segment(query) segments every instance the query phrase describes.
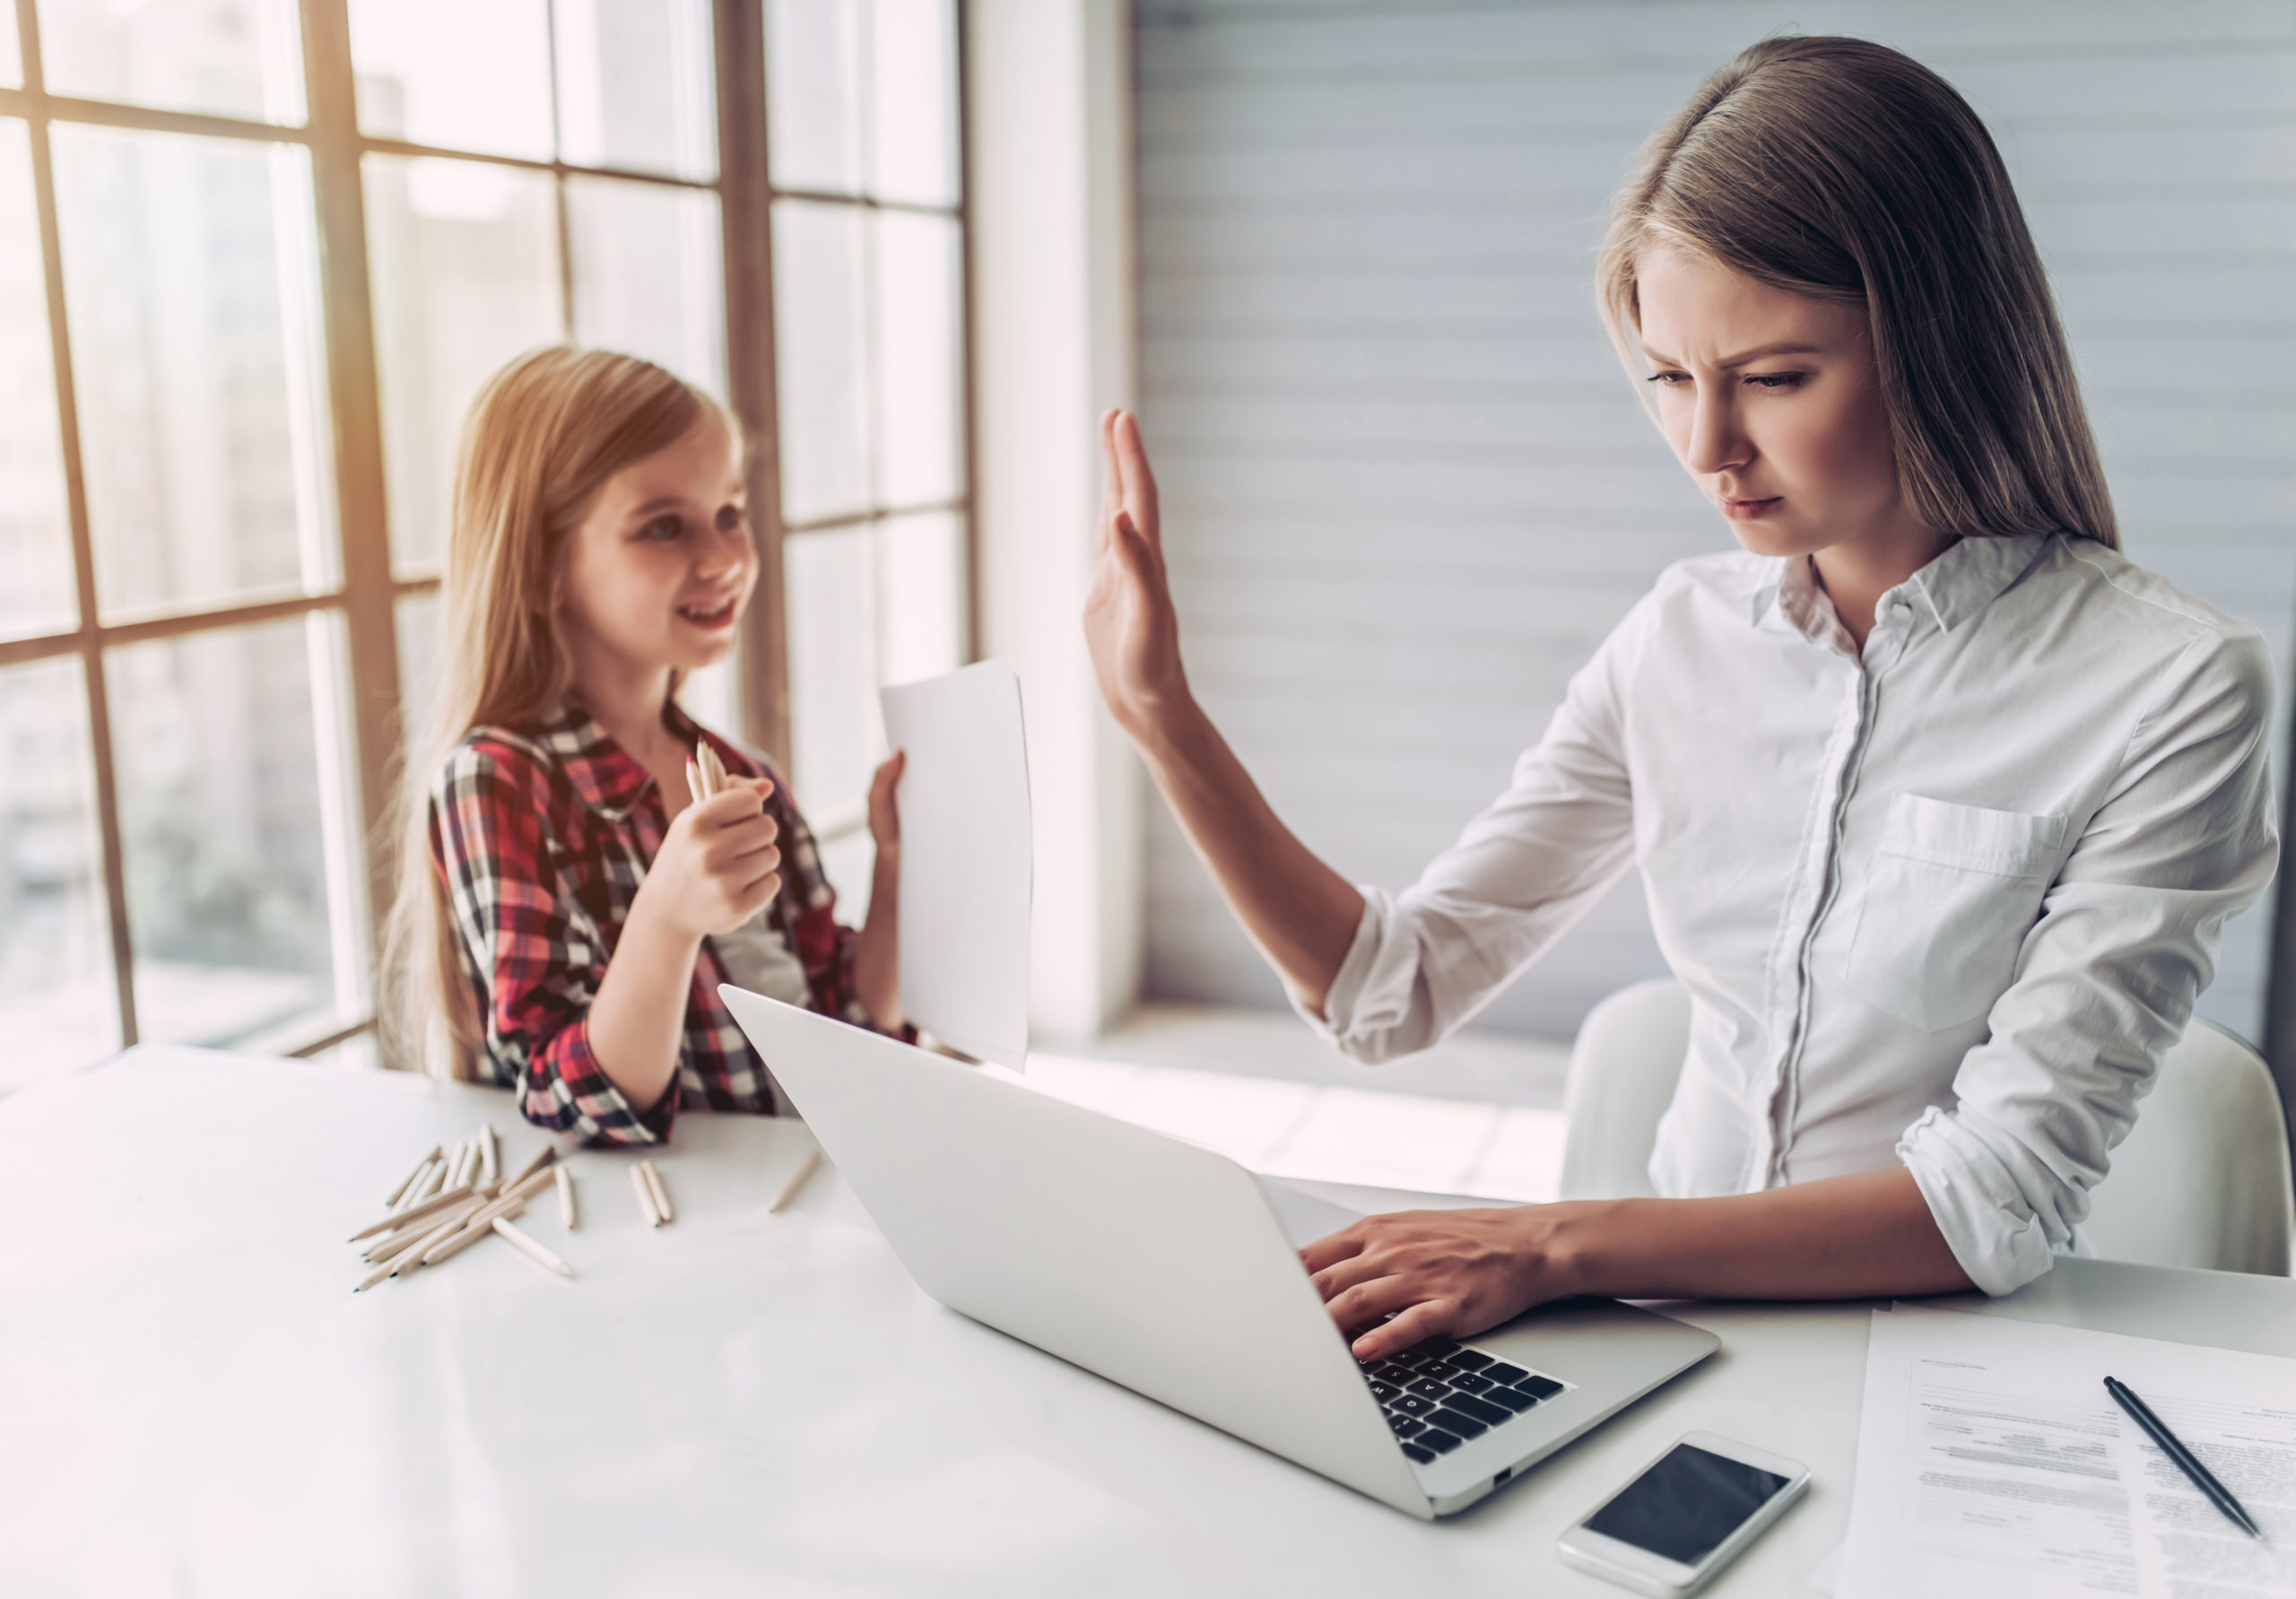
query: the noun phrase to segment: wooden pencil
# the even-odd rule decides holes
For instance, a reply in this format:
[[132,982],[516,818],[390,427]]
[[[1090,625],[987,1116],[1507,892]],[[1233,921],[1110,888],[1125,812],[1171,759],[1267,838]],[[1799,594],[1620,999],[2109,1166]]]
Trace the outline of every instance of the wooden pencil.
[[446,1180],[450,1162],[449,1158],[443,1152],[430,1163],[428,1173],[401,1202],[400,1209],[402,1212],[442,1191],[447,1186]]
[[494,1215],[510,1213],[514,1208],[522,1208],[525,1201],[549,1180],[545,1173],[537,1172],[516,1186],[503,1187],[482,1207],[471,1215],[465,1225],[483,1228]]
[[353,1287],[354,1294],[365,1291],[394,1274],[396,1270],[396,1260],[393,1259],[379,1265],[368,1276]]
[[413,1226],[373,1241],[364,1252],[365,1258],[378,1262],[396,1257],[414,1245],[432,1236],[439,1227],[461,1224],[483,1207],[484,1201],[473,1191],[465,1190],[465,1198],[449,1207],[424,1218]]
[[500,1177],[500,1153],[499,1141],[491,1123],[482,1124],[480,1136],[480,1163],[483,1180],[489,1183],[496,1182]]
[[[481,1221],[475,1217],[465,1228],[431,1246],[423,1253],[422,1264],[427,1266],[439,1264],[485,1238],[493,1236],[491,1223],[499,1215]],[[499,1213],[515,1216],[523,1212],[523,1204],[515,1204],[510,1210]]]
[[433,1155],[419,1167],[399,1195],[389,1203],[387,1213],[397,1213],[412,1207],[429,1187],[430,1176],[439,1164],[440,1156]]
[[684,766],[690,795],[695,804],[700,804],[709,797],[699,766],[692,759],[689,759]]
[[700,746],[703,773],[710,793],[714,795],[725,791],[730,784],[729,775],[714,748],[704,741]]
[[[522,1214],[525,1202],[534,1186],[531,1178],[528,1184],[509,1191],[469,1214],[462,1222],[462,1230],[483,1233],[496,1216]],[[425,1264],[434,1264],[434,1254],[439,1247],[436,1240],[425,1244]],[[435,1258],[444,1258],[455,1251],[448,1250],[441,1254],[436,1254]]]
[[810,1152],[769,1208],[770,1212],[780,1212],[792,1202],[822,1163],[823,1156],[818,1148]]
[[642,1167],[634,1165],[631,1169],[631,1176],[640,1206],[641,1213],[651,1226],[658,1228],[662,1223],[662,1219],[655,1204],[650,1186],[647,1183]]
[[347,1241],[355,1242],[379,1233],[395,1230],[413,1224],[433,1212],[443,1209],[472,1193],[471,1188],[465,1187],[447,1191],[387,1216],[352,1235]]
[[536,1172],[554,1163],[559,1157],[555,1146],[546,1145],[502,1186],[505,1191],[516,1187],[528,1179]]
[[428,1251],[462,1229],[469,1218],[466,1214],[457,1212],[439,1228],[413,1238],[398,1250],[394,1264],[401,1274],[411,1275],[423,1264]]
[[439,1156],[442,1151],[439,1146],[434,1144],[431,1149],[406,1175],[384,1203],[387,1210],[396,1205],[404,1198],[424,1174],[430,1162]]
[[665,1224],[674,1222],[675,1215],[661,1176],[651,1159],[640,1160],[639,1169],[643,1172],[657,1211]]
[[570,1168],[561,1162],[554,1168],[562,1225],[567,1231],[577,1230],[578,1219],[576,1201]]
[[492,1230],[540,1265],[566,1278],[572,1278],[575,1274],[570,1265],[516,1227],[506,1217],[497,1217],[490,1223]]

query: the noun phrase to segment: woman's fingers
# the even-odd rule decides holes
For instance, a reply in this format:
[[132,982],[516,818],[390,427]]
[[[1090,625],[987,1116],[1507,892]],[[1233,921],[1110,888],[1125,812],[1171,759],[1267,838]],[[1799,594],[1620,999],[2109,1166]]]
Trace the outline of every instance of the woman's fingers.
[[1111,409],[1102,414],[1100,430],[1104,458],[1104,489],[1100,516],[1101,540],[1103,549],[1116,535],[1116,517],[1122,506],[1122,467],[1115,441],[1119,411]]
[[1122,469],[1124,503],[1135,527],[1152,550],[1161,552],[1161,528],[1158,490],[1135,418],[1125,412],[1117,414],[1114,429],[1115,453]]
[[1398,1353],[1431,1337],[1455,1334],[1460,1331],[1460,1307],[1452,1299],[1424,1300],[1400,1311],[1392,1319],[1369,1330],[1354,1340],[1350,1349],[1357,1360],[1366,1362]]
[[1117,517],[1114,541],[1118,560],[1145,598],[1158,594],[1161,576],[1153,553],[1147,542],[1139,533],[1128,511],[1120,511]]
[[1322,1299],[1329,1303],[1342,1292],[1362,1282],[1407,1271],[1409,1266],[1398,1263],[1391,1252],[1368,1248],[1311,1273],[1311,1280]]
[[1369,1240],[1362,1222],[1359,1222],[1314,1241],[1299,1251],[1302,1263],[1311,1274],[1320,1273],[1339,1262],[1360,1255]]

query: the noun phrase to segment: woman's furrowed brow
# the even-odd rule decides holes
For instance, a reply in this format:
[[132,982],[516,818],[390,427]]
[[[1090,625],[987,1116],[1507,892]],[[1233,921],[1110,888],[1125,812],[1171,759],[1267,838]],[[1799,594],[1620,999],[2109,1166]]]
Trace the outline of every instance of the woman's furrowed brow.
[[[1715,363],[1718,369],[1730,369],[1757,360],[1779,355],[1823,353],[1821,346],[1805,342],[1780,341],[1750,349],[1726,358]],[[1644,352],[1647,359],[1657,366],[1679,368],[1685,363],[1645,345]]]

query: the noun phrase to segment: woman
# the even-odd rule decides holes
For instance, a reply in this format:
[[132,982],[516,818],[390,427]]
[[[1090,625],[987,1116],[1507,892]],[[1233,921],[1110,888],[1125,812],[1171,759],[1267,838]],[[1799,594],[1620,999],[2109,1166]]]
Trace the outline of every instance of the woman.
[[1615,206],[1597,274],[1604,318],[1673,450],[1743,546],[1671,567],[1581,671],[1507,791],[1402,895],[1351,886],[1285,830],[1189,693],[1161,556],[1155,486],[1133,420],[1105,421],[1112,479],[1085,623],[1102,692],[1236,912],[1318,1030],[1367,1063],[1425,1047],[1461,1023],[1545,949],[1631,862],[1642,869],[1659,945],[1692,998],[1692,1045],[1650,1167],[1660,1198],[1370,1217],[1302,1252],[1335,1318],[1367,1360],[1439,1334],[1465,1335],[1562,1295],[1819,1298],[2015,1289],[2066,1250],[2152,1077],[2209,979],[2221,925],[2261,893],[2277,860],[2265,756],[2270,667],[2259,637],[2126,561],[2045,276],[1995,145],[1952,88],[1903,55],[1853,39],[1767,40],[1714,74],[1651,140]]
[[[430,757],[411,769],[401,887],[387,955],[388,1041],[398,1056],[514,1088],[528,1121],[597,1143],[650,1143],[667,1138],[679,1107],[772,1113],[772,1081],[717,995],[726,980],[860,1024],[899,1030],[897,755],[879,770],[868,804],[878,862],[869,916],[858,932],[840,926],[805,822],[770,769],[688,717],[674,698],[682,675],[727,657],[760,566],[745,509],[744,439],[724,406],[658,366],[613,352],[548,347],[517,358],[488,381],[463,430],[445,583],[446,644]],[[709,798],[690,794],[686,772],[706,745],[732,779]]]

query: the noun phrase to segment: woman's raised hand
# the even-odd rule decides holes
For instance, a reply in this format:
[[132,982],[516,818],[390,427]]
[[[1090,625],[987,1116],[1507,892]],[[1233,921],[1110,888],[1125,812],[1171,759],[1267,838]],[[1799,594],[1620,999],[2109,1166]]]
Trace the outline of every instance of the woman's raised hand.
[[772,900],[780,888],[778,823],[763,808],[773,784],[763,778],[736,778],[719,793],[685,807],[674,819],[640,888],[638,902],[685,934],[697,939],[726,933],[743,925]]
[[1179,652],[1176,613],[1168,584],[1161,550],[1156,486],[1135,418],[1126,412],[1110,411],[1102,417],[1101,432],[1107,461],[1107,482],[1100,518],[1098,553],[1084,610],[1084,628],[1100,688],[1118,724],[1137,741],[1153,733],[1169,714],[1188,703],[1188,690]]

